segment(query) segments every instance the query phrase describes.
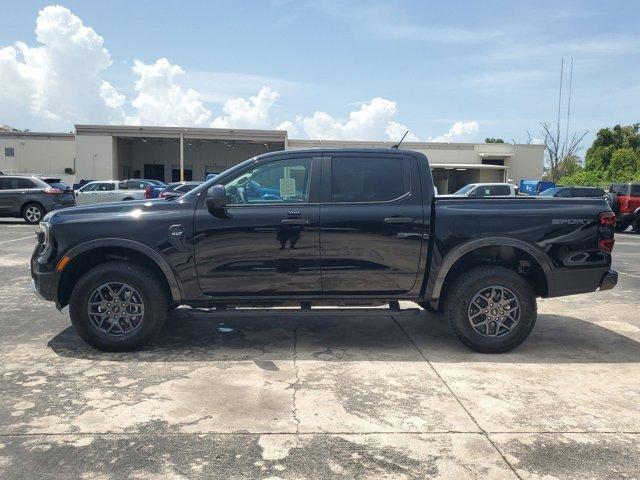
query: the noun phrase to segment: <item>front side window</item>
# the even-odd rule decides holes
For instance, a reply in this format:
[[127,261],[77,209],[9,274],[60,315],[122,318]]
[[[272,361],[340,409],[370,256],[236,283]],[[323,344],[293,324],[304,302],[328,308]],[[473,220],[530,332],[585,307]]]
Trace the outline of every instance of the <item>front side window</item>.
[[331,162],[331,196],[332,202],[382,202],[396,199],[410,192],[410,165],[408,159],[400,157],[332,157]]
[[115,184],[113,183],[108,183],[104,182],[106,183],[99,183],[95,189],[95,191],[111,191],[115,190]]
[[280,160],[261,165],[239,176],[224,185],[230,204],[275,203],[301,203],[308,202],[309,196],[312,158],[295,158],[293,159]]
[[640,196],[640,184],[632,184],[630,187],[630,195],[633,196]]

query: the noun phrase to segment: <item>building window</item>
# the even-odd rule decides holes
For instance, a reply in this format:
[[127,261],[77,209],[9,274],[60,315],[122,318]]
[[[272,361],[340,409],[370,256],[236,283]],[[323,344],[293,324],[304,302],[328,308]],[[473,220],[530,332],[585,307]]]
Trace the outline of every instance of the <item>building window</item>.
[[8,157],[14,157],[15,155],[15,151],[13,147],[5,147],[5,156]]
[[482,164],[487,165],[495,165],[504,166],[504,160],[502,159],[482,159]]

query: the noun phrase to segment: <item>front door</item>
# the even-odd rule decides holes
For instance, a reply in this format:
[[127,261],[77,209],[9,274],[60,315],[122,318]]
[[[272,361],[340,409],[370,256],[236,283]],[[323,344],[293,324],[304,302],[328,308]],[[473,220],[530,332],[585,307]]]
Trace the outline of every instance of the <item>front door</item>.
[[319,175],[320,159],[291,154],[248,166],[231,177],[221,179],[227,193],[228,204],[225,210],[214,215],[207,210],[203,197],[196,208],[194,226],[194,248],[199,284],[205,294],[216,296],[249,295],[255,296],[291,295],[321,292],[319,262]]
[[338,154],[323,159],[322,176],[321,237],[321,263],[323,290],[326,294],[399,295],[415,290],[420,284],[416,281],[420,268],[424,237],[429,232],[425,218],[418,162],[415,157],[391,153],[351,154]]

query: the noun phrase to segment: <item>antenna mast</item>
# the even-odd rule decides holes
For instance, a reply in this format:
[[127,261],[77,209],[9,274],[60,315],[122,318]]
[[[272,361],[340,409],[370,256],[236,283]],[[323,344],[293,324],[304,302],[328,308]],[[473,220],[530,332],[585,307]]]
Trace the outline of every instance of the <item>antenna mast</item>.
[[569,128],[571,104],[572,88],[573,63],[573,58],[571,59],[570,68],[569,90],[568,99],[567,115],[566,128],[565,141],[565,145],[568,145]]
[[392,148],[398,149],[405,138],[409,132],[409,130],[407,130],[399,142],[391,147]]

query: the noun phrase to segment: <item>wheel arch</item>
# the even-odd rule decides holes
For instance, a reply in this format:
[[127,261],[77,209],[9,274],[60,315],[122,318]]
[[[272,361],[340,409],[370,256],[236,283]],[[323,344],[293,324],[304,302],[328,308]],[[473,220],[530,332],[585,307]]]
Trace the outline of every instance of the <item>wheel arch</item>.
[[87,241],[72,248],[64,255],[70,259],[62,272],[58,285],[57,297],[59,306],[63,307],[67,305],[74,286],[77,281],[82,275],[95,266],[110,260],[118,259],[132,261],[143,264],[157,273],[161,278],[165,286],[170,303],[179,304],[182,300],[181,288],[169,263],[157,252],[146,245],[132,240],[113,238],[105,238]]
[[551,272],[553,267],[547,255],[536,246],[521,240],[505,237],[488,237],[472,240],[460,245],[446,255],[442,263],[431,292],[428,297],[434,307],[441,311],[446,294],[446,286],[466,270],[475,266],[486,265],[501,265],[511,269],[524,276],[531,282],[537,295],[543,297],[548,296],[553,289]]

